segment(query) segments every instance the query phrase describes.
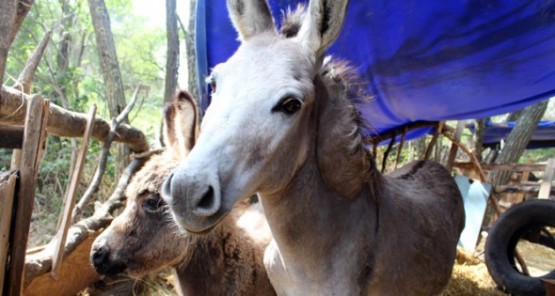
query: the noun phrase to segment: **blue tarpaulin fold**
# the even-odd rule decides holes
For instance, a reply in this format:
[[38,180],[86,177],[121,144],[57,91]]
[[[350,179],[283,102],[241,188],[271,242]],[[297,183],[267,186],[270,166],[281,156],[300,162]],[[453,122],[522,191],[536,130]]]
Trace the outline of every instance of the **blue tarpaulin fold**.
[[[551,120],[546,120],[540,122],[534,132],[530,141],[527,146],[527,149],[546,148],[555,147],[555,121]],[[497,148],[499,147],[502,140],[506,140],[509,134],[515,125],[515,122],[511,122],[497,123],[487,122],[486,125],[483,142],[484,147]],[[470,126],[472,132],[474,126]]]
[[[360,111],[372,128],[364,131],[365,135],[372,136],[390,131],[414,122],[480,118],[513,111],[555,95],[555,0],[460,0],[440,1],[418,0],[351,0],[343,29],[338,39],[330,49],[330,54],[350,61],[368,81],[368,92],[375,94],[375,99],[360,105]],[[199,81],[203,81],[211,68],[229,58],[238,47],[237,35],[230,22],[224,2],[220,0],[198,1],[196,41],[199,66]],[[293,0],[269,1],[278,24],[281,18],[282,10],[303,1]],[[203,82],[202,107],[206,108],[210,101]]]

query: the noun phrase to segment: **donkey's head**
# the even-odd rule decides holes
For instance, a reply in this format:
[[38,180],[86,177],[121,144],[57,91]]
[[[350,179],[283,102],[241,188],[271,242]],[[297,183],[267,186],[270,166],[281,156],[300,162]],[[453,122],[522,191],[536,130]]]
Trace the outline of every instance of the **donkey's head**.
[[[239,35],[242,44],[229,60],[215,67],[209,79],[212,91],[212,102],[203,120],[199,139],[189,158],[181,164],[164,185],[163,196],[171,206],[177,221],[188,230],[195,232],[207,231],[221,220],[238,201],[256,192],[267,193],[277,193],[288,185],[295,174],[311,155],[317,155],[315,148],[321,140],[318,129],[334,128],[319,123],[320,96],[327,96],[327,91],[320,76],[325,52],[339,34],[346,12],[348,0],[321,0],[311,1],[297,34],[278,34],[268,5],[265,0],[228,0],[227,5],[231,19]],[[337,183],[328,172],[324,178],[328,183]],[[318,160],[320,166],[330,169],[330,162]],[[329,149],[341,149],[350,154],[349,148],[328,146]],[[341,130],[342,136],[354,132]],[[353,195],[349,188],[343,195]],[[333,137],[335,132],[325,131]],[[337,108],[337,113],[345,112]]]
[[164,117],[164,138],[166,146],[166,151],[159,155],[152,156],[142,168],[133,177],[126,190],[127,202],[126,208],[96,240],[93,245],[91,253],[91,261],[99,274],[114,274],[125,271],[134,276],[139,276],[166,266],[171,266],[181,262],[186,255],[187,246],[190,238],[187,234],[182,232],[172,219],[168,208],[160,195],[160,187],[172,170],[176,167],[175,163],[186,156],[196,140],[197,130],[197,110],[194,100],[185,92],[180,92],[171,104],[166,105]]

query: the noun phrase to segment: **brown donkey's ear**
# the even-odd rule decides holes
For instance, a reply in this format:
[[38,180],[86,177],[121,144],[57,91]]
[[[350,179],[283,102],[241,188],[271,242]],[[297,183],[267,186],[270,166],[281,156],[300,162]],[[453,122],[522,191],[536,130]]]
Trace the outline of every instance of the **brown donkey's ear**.
[[197,138],[199,133],[198,118],[198,108],[195,101],[187,91],[182,90],[177,92],[172,102],[166,104],[164,112],[163,137],[165,143],[167,147],[176,158],[183,159],[187,156],[195,144]]

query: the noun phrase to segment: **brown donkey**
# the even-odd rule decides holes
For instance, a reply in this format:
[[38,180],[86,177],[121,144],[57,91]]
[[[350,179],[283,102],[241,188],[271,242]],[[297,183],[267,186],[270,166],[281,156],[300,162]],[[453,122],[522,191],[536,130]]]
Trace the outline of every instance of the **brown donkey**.
[[[159,189],[165,179],[175,167],[179,160],[185,157],[194,144],[198,131],[196,105],[188,93],[180,92],[171,104],[166,106],[164,122],[164,138],[168,147],[162,154],[153,156],[134,176],[126,191],[127,197],[127,207],[94,242],[91,253],[91,260],[98,273],[110,275],[125,271],[132,276],[140,276],[171,265],[175,270],[177,292],[183,295],[275,295],[268,278],[262,262],[263,252],[269,240],[258,241],[250,237],[245,230],[237,226],[243,210],[239,208],[230,215],[209,235],[203,236],[188,233],[180,229],[170,217],[169,209],[160,196]],[[249,211],[253,209],[243,209]]]

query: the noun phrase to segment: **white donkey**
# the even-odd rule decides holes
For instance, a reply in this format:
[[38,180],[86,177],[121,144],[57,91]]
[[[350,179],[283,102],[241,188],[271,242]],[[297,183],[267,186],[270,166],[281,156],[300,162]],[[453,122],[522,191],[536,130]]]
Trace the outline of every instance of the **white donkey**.
[[346,12],[347,0],[325,0],[311,1],[301,26],[295,34],[279,35],[276,31],[268,4],[263,0],[227,0],[228,11],[242,42],[238,50],[228,61],[215,67],[211,76],[212,102],[203,120],[200,138],[189,156],[166,181],[163,187],[163,196],[172,209],[174,219],[187,230],[199,233],[208,232],[220,222],[240,200],[258,192],[274,238],[266,252],[264,262],[272,283],[279,295],[439,295],[448,283],[455,257],[457,240],[464,224],[464,214],[461,196],[451,176],[441,165],[425,161],[413,163],[388,176],[381,175],[375,167],[373,158],[363,144],[360,132],[362,121],[356,110],[355,101],[360,100],[360,84],[345,63],[324,62],[324,54],[339,33]]

